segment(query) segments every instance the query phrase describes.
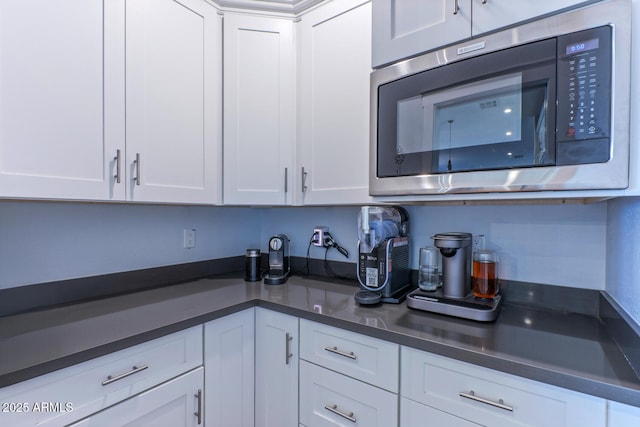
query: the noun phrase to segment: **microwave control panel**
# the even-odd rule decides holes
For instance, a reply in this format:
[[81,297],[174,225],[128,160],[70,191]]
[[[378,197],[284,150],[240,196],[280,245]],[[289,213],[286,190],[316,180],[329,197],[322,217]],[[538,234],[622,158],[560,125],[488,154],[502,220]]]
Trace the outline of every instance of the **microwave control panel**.
[[557,37],[557,131],[556,135],[557,149],[557,164],[573,164],[607,162],[610,156],[611,91],[612,40],[611,26],[605,26]]

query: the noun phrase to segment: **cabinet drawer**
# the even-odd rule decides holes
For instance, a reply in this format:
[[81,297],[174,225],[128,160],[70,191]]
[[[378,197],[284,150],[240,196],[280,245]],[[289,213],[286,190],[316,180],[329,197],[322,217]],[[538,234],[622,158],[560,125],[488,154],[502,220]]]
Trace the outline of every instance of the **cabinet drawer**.
[[397,395],[301,360],[300,367],[300,424],[317,427],[336,426],[397,427],[398,405],[398,399]]
[[301,319],[300,324],[300,358],[396,393],[398,392],[399,363],[399,349],[398,345],[356,333]]
[[202,326],[198,326],[163,337],[20,383],[0,389],[0,402],[21,402],[28,406],[29,413],[1,413],[1,425],[28,426],[49,422],[53,425],[67,424],[92,414],[192,369],[202,365]]
[[406,397],[482,425],[501,426],[573,426],[577,427],[594,426],[604,426],[606,419],[606,400],[541,383],[405,347],[402,347],[401,354],[402,371],[401,376],[401,395]]
[[438,427],[442,426],[451,427],[476,427],[480,425],[446,413],[425,405],[413,401],[403,397],[400,406],[400,427]]

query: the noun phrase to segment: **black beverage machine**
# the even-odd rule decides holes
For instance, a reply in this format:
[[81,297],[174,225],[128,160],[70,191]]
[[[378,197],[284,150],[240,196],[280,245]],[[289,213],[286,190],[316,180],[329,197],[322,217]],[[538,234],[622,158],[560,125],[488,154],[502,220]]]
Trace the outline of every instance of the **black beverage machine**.
[[400,303],[413,288],[410,281],[409,254],[410,249],[409,240],[409,223],[407,211],[400,207],[376,206],[363,206],[358,217],[358,254],[357,275],[361,288],[355,295],[355,300],[360,304],[367,305],[376,304],[380,302]]

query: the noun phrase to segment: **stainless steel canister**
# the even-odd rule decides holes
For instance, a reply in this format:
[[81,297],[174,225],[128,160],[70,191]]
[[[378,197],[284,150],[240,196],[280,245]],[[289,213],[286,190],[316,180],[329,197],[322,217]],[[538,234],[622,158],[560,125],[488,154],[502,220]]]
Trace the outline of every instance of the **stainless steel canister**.
[[255,282],[261,280],[261,256],[260,249],[247,249],[246,253],[245,268],[245,281]]

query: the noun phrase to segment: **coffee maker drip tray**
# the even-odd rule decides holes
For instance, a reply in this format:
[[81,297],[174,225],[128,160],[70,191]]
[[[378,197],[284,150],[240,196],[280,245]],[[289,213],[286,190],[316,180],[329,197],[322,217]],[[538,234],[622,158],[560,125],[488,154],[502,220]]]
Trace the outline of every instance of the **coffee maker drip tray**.
[[407,306],[414,309],[436,313],[483,322],[490,322],[496,319],[500,310],[502,297],[498,294],[493,300],[487,299],[478,299],[471,294],[464,298],[453,298],[443,297],[441,289],[431,292],[426,292],[418,289],[407,295]]

